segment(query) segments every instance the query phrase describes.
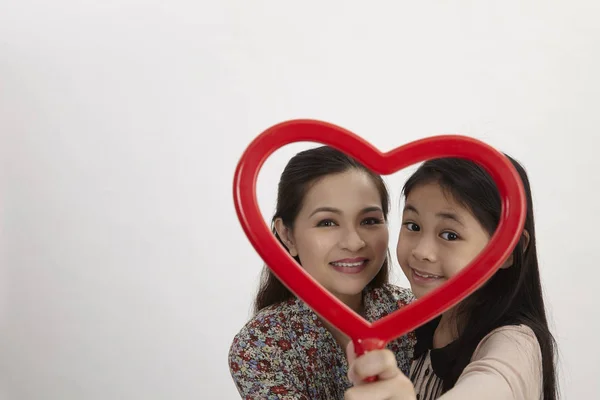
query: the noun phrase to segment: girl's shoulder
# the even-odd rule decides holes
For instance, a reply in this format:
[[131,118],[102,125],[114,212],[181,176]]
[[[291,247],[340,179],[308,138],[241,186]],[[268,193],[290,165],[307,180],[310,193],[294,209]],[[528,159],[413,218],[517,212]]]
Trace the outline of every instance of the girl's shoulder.
[[518,371],[521,377],[529,386],[528,390],[532,390],[536,393],[541,390],[542,368],[542,357],[540,344],[533,330],[527,325],[522,324],[518,325],[508,325],[497,328],[484,337],[477,346],[473,354],[471,362],[477,364],[488,365],[498,371],[507,370],[506,376],[510,376],[509,371]]
[[543,386],[542,373],[542,362],[540,348],[535,334],[532,329],[525,325],[506,325],[493,330],[481,340],[472,356],[471,361],[465,368],[453,388],[441,397],[446,400],[455,399],[472,398],[530,400],[529,399],[541,399]]
[[541,360],[541,352],[539,343],[533,330],[528,326],[524,324],[517,325],[506,325],[495,329],[486,335],[479,343],[473,354],[473,359],[483,352],[513,351],[518,352],[524,351],[534,356],[538,356]]

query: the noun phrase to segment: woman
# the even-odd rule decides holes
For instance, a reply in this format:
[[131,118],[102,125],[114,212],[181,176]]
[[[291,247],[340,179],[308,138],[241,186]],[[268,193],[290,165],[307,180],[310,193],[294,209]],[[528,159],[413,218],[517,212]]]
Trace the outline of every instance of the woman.
[[[375,321],[409,303],[413,298],[409,290],[398,288],[388,283],[388,233],[387,220],[389,205],[389,196],[382,178],[345,154],[326,146],[301,152],[291,159],[281,176],[278,192],[277,209],[272,221],[273,232],[277,239],[308,273],[335,296],[369,321]],[[241,396],[247,398],[342,399],[345,391],[352,386],[348,378],[348,365],[345,353],[349,338],[322,319],[305,304],[294,296],[266,267],[255,302],[255,315],[234,338],[229,354],[229,363],[231,374]],[[394,353],[399,370],[408,373],[415,339],[413,335],[407,335],[389,343],[388,348]]]

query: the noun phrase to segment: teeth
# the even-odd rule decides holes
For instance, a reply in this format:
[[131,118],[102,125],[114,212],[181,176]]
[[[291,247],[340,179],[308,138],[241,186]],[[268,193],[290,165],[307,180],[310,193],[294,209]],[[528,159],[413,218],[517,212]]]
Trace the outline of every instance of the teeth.
[[434,275],[422,274],[414,270],[415,274],[418,276],[425,278],[441,278],[440,276]]
[[363,262],[351,263],[347,263],[333,262],[332,265],[344,267],[359,267],[363,265],[365,263]]

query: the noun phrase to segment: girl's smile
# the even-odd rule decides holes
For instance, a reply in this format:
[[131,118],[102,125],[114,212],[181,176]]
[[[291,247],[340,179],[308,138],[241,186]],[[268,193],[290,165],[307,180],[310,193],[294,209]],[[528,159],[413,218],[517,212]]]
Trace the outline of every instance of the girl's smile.
[[407,278],[416,297],[421,297],[442,285],[468,265],[488,244],[490,237],[488,233],[471,212],[458,202],[436,182],[416,186],[408,195],[403,213],[402,225],[397,246],[397,256],[401,267]]

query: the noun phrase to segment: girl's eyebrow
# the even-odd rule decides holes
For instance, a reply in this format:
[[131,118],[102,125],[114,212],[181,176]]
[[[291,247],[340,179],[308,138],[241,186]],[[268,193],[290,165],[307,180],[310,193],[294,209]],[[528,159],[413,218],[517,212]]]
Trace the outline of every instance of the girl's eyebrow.
[[417,214],[419,214],[416,208],[410,204],[406,204],[404,208],[404,212],[409,211],[411,211]]
[[464,227],[465,225],[457,214],[449,212],[440,212],[442,213],[438,213],[435,215],[444,219],[448,219],[452,220],[456,222]]
[[[440,218],[453,220],[464,227],[465,225],[461,218],[460,218],[458,214],[451,212],[447,211],[445,212],[441,212],[436,214],[436,217],[440,217]],[[417,214],[418,215],[419,214],[417,210],[413,205],[409,204],[408,204],[404,207],[404,211],[411,211]]]

